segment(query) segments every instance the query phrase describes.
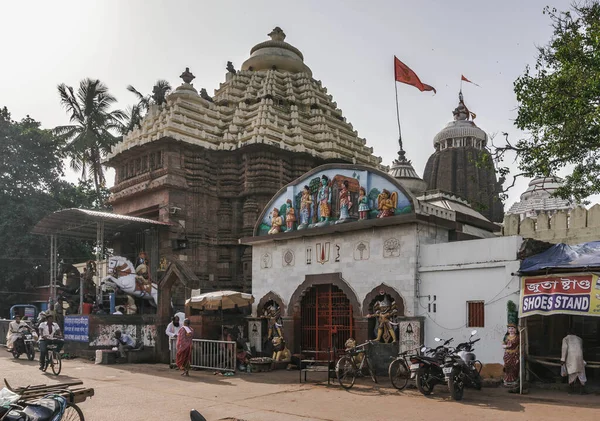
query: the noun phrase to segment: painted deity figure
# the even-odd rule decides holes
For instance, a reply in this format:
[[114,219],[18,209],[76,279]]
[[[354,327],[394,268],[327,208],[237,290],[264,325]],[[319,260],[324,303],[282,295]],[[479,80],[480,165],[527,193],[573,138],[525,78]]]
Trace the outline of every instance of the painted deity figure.
[[281,336],[272,338],[273,351],[272,360],[279,362],[291,362],[291,354],[284,341]]
[[283,323],[278,306],[273,304],[266,309],[264,313],[264,317],[268,318],[268,329],[267,338],[270,340],[276,337],[283,337],[282,329],[283,327]]
[[272,223],[271,228],[268,232],[268,234],[276,234],[281,232],[281,230],[283,223],[283,219],[279,214],[279,210],[275,207],[272,212]]
[[512,387],[516,386],[518,381],[520,368],[519,335],[517,331],[517,326],[513,323],[509,323],[507,326],[507,332],[503,339],[502,346],[504,350],[504,379],[503,379],[505,387]]
[[136,261],[137,266],[136,269],[136,282],[138,289],[150,293],[152,289],[152,283],[149,270],[149,261],[146,251],[140,252]]
[[377,317],[378,324],[376,341],[379,342],[383,339],[385,343],[393,342],[397,342],[396,334],[394,328],[395,324],[393,320],[397,313],[396,305],[394,301],[390,302],[386,295],[383,300],[377,302],[374,306],[374,314],[368,314],[366,318]]
[[394,215],[395,209],[397,205],[397,192],[390,193],[387,189],[383,189],[382,193],[378,197],[378,208],[379,212],[377,216],[379,218],[389,217]]
[[349,184],[347,180],[343,180],[341,184],[341,188],[339,192],[339,200],[340,214],[339,221],[343,221],[349,218],[349,210],[352,206],[350,190],[349,192],[348,188]]
[[320,221],[321,223],[329,221],[331,214],[331,191],[329,185],[329,178],[324,175],[321,178],[321,185],[318,192],[318,197],[320,216]]
[[368,213],[370,209],[369,204],[369,200],[366,194],[366,191],[364,187],[360,187],[359,190],[359,197],[358,201],[359,207],[358,212],[359,210],[359,220],[364,220],[368,219]]
[[286,203],[287,203],[286,218],[286,224],[287,230],[285,231],[292,231],[294,227],[294,222],[295,224],[296,220],[295,210],[290,199],[288,199]]
[[303,229],[307,227],[310,221],[310,212],[312,203],[309,185],[305,185],[303,189],[300,204],[300,224],[297,229]]

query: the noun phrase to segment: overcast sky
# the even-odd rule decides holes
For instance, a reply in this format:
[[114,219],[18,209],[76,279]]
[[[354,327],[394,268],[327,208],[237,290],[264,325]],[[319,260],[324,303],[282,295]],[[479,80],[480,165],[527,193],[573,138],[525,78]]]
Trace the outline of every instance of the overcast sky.
[[[393,55],[397,56],[417,73],[423,82],[436,87],[437,96],[400,83],[398,89],[404,145],[417,172],[422,175],[426,160],[433,151],[432,137],[452,118],[451,111],[456,107],[461,74],[482,86],[463,85],[465,103],[477,116],[476,123],[490,135],[508,132],[513,141],[524,135],[513,127],[517,104],[512,83],[536,57],[536,45],[545,44],[551,36],[550,20],[541,12],[546,4],[565,10],[570,5],[568,0],[449,1],[445,0],[345,1],[320,0],[300,1],[169,1],[149,0],[61,1],[3,1],[0,37],[3,41],[0,68],[0,106],[7,106],[16,120],[30,114],[48,128],[69,122],[60,105],[56,87],[60,82],[75,86],[84,77],[98,78],[107,84],[123,109],[136,101],[125,88],[130,83],[143,92],[150,92],[155,79],[166,78],[175,87],[181,83],[178,77],[186,66],[196,75],[194,84],[197,89],[204,87],[211,93],[225,79],[225,64],[230,59],[238,69],[253,45],[268,39],[267,34],[277,25],[287,33],[286,41],[300,49],[315,78],[322,81],[348,120],[388,166],[397,154],[397,131],[393,68]],[[506,205],[510,206],[527,186],[524,179],[510,193]]]

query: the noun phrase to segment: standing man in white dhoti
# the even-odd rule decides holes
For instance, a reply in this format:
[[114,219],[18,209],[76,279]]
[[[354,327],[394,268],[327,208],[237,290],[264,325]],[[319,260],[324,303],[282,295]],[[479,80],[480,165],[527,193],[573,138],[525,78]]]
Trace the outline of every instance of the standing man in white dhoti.
[[570,328],[566,337],[563,338],[562,343],[562,350],[561,361],[568,376],[569,388],[569,393],[573,393],[576,380],[579,379],[580,385],[580,394],[586,394],[585,385],[587,380],[585,372],[585,363],[583,359],[583,354],[582,339],[574,334],[573,328]]

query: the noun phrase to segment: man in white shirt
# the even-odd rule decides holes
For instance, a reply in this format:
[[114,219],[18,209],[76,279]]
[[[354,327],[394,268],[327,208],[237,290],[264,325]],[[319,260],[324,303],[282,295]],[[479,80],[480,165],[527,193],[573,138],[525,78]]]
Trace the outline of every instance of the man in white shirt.
[[40,364],[39,370],[43,370],[46,360],[48,351],[47,350],[48,345],[56,345],[56,352],[60,352],[64,343],[62,339],[59,324],[55,323],[52,315],[48,314],[46,317],[46,321],[42,322],[38,327],[39,334]]
[[182,326],[181,322],[181,318],[180,316],[181,314],[185,315],[182,313],[176,313],[174,317],[173,316],[172,321],[167,327],[165,333],[168,336],[169,340],[169,350],[171,350],[171,345],[172,341],[177,339],[177,337],[178,333]]
[[13,321],[9,323],[9,326],[6,338],[7,342],[7,351],[11,352],[15,341],[19,337],[19,332],[18,334],[20,328],[27,325],[21,320],[21,316],[16,314]]
[[122,334],[118,329],[115,333],[115,339],[117,340],[117,344],[120,354],[121,358],[126,358],[126,351],[136,348],[136,343],[134,339],[130,335],[126,334]]

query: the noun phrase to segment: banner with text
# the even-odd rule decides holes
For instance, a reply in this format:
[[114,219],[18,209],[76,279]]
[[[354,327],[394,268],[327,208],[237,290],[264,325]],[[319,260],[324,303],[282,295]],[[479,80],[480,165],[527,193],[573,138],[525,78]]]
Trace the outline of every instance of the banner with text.
[[566,314],[585,316],[600,316],[600,282],[598,274],[568,274],[521,277],[521,296],[520,317],[525,317],[537,314],[541,315]]

